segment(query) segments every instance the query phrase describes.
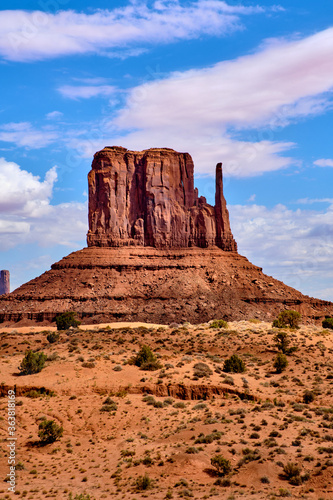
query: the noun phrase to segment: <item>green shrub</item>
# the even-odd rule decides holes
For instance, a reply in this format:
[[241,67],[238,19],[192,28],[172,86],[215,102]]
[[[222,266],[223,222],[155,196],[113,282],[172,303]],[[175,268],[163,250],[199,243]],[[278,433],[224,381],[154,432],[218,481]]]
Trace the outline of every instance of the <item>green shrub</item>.
[[38,373],[44,368],[45,362],[47,360],[47,356],[43,352],[35,353],[32,350],[28,349],[25,354],[25,356],[20,364],[19,369],[22,375],[26,375]]
[[60,337],[60,335],[55,332],[52,332],[47,335],[47,339],[49,343],[54,343],[58,341]]
[[215,430],[210,434],[204,435],[205,434],[201,433],[200,434],[196,440],[195,439],[194,444],[209,444],[220,439],[223,435],[223,432],[222,432]]
[[70,328],[70,327],[74,327],[75,328],[81,324],[81,322],[76,319],[76,313],[74,312],[66,312],[62,314],[61,314],[56,317],[56,320],[57,330],[66,330]]
[[291,340],[290,342],[289,334],[286,332],[280,332],[275,335],[273,339],[278,350],[285,354],[288,352],[289,347]]
[[276,357],[273,365],[276,370],[277,373],[282,373],[282,371],[284,371],[288,365],[288,361],[286,356],[283,353],[279,352]]
[[303,395],[303,402],[306,404],[308,404],[314,401],[315,397],[314,391],[306,390]]
[[117,411],[118,405],[117,407],[117,403],[108,396],[103,403],[103,405],[100,411],[106,412],[110,412]]
[[301,319],[301,315],[297,311],[291,310],[284,310],[279,313],[278,318],[274,320],[272,326],[276,328],[283,328],[287,327],[294,328],[298,328],[300,319]]
[[323,328],[333,329],[333,318],[331,317],[327,317],[323,320],[322,325]]
[[156,357],[150,347],[146,345],[143,345],[140,350],[138,354],[134,357],[133,361],[136,366],[140,367],[141,370],[154,371],[159,369],[163,366],[157,361]]
[[224,372],[237,373],[241,373],[245,372],[246,368],[244,361],[235,354],[233,354],[229,359],[225,360],[224,364],[223,369]]
[[211,322],[209,328],[216,328],[214,329],[221,328],[228,328],[228,323],[225,321],[221,319],[219,320],[215,320]]
[[287,464],[283,466],[283,470],[285,478],[292,484],[295,485],[300,485],[302,481],[300,474],[300,469],[298,465],[291,462],[288,462]]
[[63,434],[63,427],[56,424],[54,420],[43,420],[39,425],[39,430],[38,435],[42,444],[45,444],[52,443],[61,438]]
[[140,476],[136,479],[135,483],[136,489],[140,491],[150,489],[152,486],[152,482],[148,475],[146,473],[144,476]]
[[226,459],[221,455],[217,455],[211,458],[211,465],[215,468],[219,476],[224,476],[230,473],[232,469],[232,467],[230,461]]

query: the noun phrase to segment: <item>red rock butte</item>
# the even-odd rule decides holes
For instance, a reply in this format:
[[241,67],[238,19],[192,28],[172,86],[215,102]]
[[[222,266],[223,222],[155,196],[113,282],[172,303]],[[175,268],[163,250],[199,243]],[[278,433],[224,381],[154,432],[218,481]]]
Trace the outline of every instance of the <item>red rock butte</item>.
[[179,153],[169,148],[154,148],[138,152],[119,147],[107,147],[95,154],[88,178],[89,190],[89,228],[87,236],[88,247],[72,253],[51,266],[51,270],[23,285],[13,292],[0,297],[0,321],[5,324],[54,321],[56,316],[66,311],[75,311],[85,324],[113,321],[145,321],[151,323],[189,322],[200,323],[216,318],[235,320],[254,318],[272,320],[283,309],[294,309],[302,313],[304,321],[320,321],[327,315],[333,316],[333,303],[311,298],[275,279],[264,274],[262,270],[237,253],[237,245],[230,230],[229,216],[223,192],[222,163],[216,165],[216,187],[215,206],[210,206],[194,187],[193,162],[189,153]]
[[88,246],[110,247],[127,246],[142,246],[158,248],[180,248],[195,247],[206,248],[214,245],[226,251],[237,251],[237,246],[230,229],[229,216],[223,192],[222,167],[220,162],[216,167],[216,184],[215,207],[207,204],[206,199],[198,196],[198,190],[194,188],[194,166],[191,156],[187,153],[179,153],[169,148],[154,148],[138,152],[119,147],[107,147],[95,154],[91,170],[88,176],[89,190],[89,229],[87,237]]

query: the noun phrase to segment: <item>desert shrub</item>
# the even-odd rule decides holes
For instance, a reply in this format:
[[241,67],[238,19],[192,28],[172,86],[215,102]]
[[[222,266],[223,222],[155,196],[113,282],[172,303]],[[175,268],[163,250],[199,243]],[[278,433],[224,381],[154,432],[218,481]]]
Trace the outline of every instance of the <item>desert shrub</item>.
[[210,328],[216,328],[214,329],[221,328],[228,328],[228,323],[225,321],[221,319],[219,320],[215,320],[210,323]]
[[117,407],[117,403],[108,396],[103,403],[103,405],[100,411],[106,412],[110,412],[117,411],[118,405]]
[[49,343],[54,343],[58,341],[60,336],[59,334],[55,332],[52,332],[47,335],[47,339]]
[[230,461],[226,459],[221,455],[217,455],[211,458],[211,464],[216,470],[218,474],[218,475],[223,476],[227,475],[231,472],[232,468]]
[[24,396],[26,397],[33,398],[31,399],[39,398],[45,396],[54,396],[54,393],[55,392],[46,390],[44,387],[42,387],[38,389],[32,389],[26,392],[24,392]]
[[94,498],[89,495],[91,494],[80,493],[82,494],[76,494],[74,498],[71,492],[70,494],[69,496],[69,500],[94,500]]
[[197,403],[197,404],[193,406],[193,410],[200,410],[205,409],[207,408],[207,404],[203,402],[201,402]]
[[187,406],[186,405],[183,401],[178,401],[174,403],[173,406],[175,408],[179,408],[183,409]]
[[157,361],[156,357],[150,347],[146,345],[143,345],[140,350],[138,354],[133,358],[133,362],[136,366],[140,367],[141,370],[154,371],[159,369],[163,366]]
[[285,477],[290,483],[294,485],[298,485],[301,484],[302,480],[300,474],[300,469],[298,465],[291,462],[288,462],[287,464],[283,466],[283,472]]
[[198,448],[191,446],[192,447],[188,447],[185,451],[185,453],[190,454],[195,454],[199,453],[199,452]]
[[303,402],[306,404],[308,404],[314,401],[315,397],[314,391],[306,390],[303,395]]
[[259,451],[257,449],[245,448],[242,450],[243,458],[238,462],[238,466],[241,466],[250,462],[260,460],[261,456]]
[[298,328],[299,326],[299,322],[301,318],[301,314],[296,311],[292,310],[286,310],[280,312],[277,319],[274,320],[272,326],[276,328],[283,328],[287,327],[294,328]]
[[286,356],[283,353],[279,352],[276,357],[274,361],[273,365],[276,370],[277,373],[282,373],[282,371],[284,371],[288,365],[288,361]]
[[194,364],[194,376],[200,378],[212,375],[213,372],[207,364],[202,362],[201,362]]
[[88,361],[82,363],[82,367],[89,368],[94,368],[96,366],[94,362]]
[[25,354],[25,356],[20,364],[19,369],[22,375],[26,375],[38,373],[44,368],[45,362],[47,360],[47,356],[43,352],[35,353],[32,350],[28,349]]
[[273,339],[278,350],[285,354],[288,350],[290,343],[290,338],[287,332],[280,332],[276,334]]
[[57,352],[52,352],[51,354],[47,355],[47,360],[45,361],[53,362],[51,361],[55,361],[60,358],[60,357]]
[[241,358],[239,358],[237,354],[233,354],[229,359],[225,360],[223,368],[224,373],[225,372],[238,373],[242,373],[246,371],[246,366],[244,362]]
[[202,432],[194,442],[194,444],[209,444],[220,439],[223,435],[223,432],[222,432],[215,430],[210,434],[204,435]]
[[275,345],[278,350],[279,350],[284,354],[291,354],[296,351],[298,350],[297,346],[295,346],[289,347],[291,341],[288,333],[284,331],[281,331],[274,336],[273,339],[275,341]]
[[135,484],[136,489],[140,491],[150,489],[152,486],[152,482],[148,475],[146,473],[144,476],[140,476],[136,479]]
[[70,328],[71,327],[76,327],[78,326],[82,323],[76,319],[76,313],[74,312],[66,312],[57,316],[56,315],[56,320],[57,330],[66,330]]
[[323,328],[333,329],[333,318],[331,317],[327,317],[323,320],[322,325]]
[[63,434],[63,427],[58,425],[54,420],[43,420],[39,425],[39,430],[38,435],[42,444],[45,444],[52,443],[61,438]]
[[116,372],[121,371],[122,371],[122,369],[121,365],[116,365],[113,369],[113,371],[118,371]]
[[160,361],[154,360],[156,361],[150,361],[141,365],[140,369],[146,371],[155,371],[161,369],[162,365],[158,362]]
[[261,483],[266,484],[270,484],[270,481],[268,477],[266,476],[264,476],[260,478]]

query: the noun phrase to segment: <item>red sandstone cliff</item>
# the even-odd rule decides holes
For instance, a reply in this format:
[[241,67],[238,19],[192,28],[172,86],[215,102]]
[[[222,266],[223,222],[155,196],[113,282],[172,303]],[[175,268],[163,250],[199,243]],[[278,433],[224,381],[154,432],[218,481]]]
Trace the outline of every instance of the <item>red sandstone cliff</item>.
[[194,187],[194,168],[191,156],[187,153],[180,153],[168,148],[153,148],[139,152],[131,151],[121,147],[107,147],[95,154],[91,170],[88,176],[89,190],[89,229],[87,237],[88,246],[110,247],[127,246],[148,246],[158,248],[206,247],[215,245],[226,251],[237,251],[237,245],[231,232],[228,212],[223,194],[222,163],[216,166],[216,207],[209,205],[204,197],[198,197],[198,191]]

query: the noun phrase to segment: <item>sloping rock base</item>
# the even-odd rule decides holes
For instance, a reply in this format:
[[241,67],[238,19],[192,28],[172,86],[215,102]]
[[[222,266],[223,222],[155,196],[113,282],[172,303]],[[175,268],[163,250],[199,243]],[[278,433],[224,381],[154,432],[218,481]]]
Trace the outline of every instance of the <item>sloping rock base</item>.
[[282,309],[293,309],[301,312],[303,320],[319,321],[327,315],[333,315],[333,303],[307,297],[277,280],[262,273],[261,269],[236,252],[227,252],[213,246],[207,249],[191,248],[162,250],[148,247],[131,247],[109,248],[91,247],[72,253],[53,265],[51,270],[23,285],[10,295],[3,296],[0,300],[0,323],[11,323],[26,320],[37,322],[52,322],[57,314],[67,311],[75,311],[83,323],[95,323],[113,321],[140,321],[163,324],[178,323],[188,321],[195,324],[218,318],[237,320],[255,318],[272,321]]

